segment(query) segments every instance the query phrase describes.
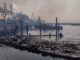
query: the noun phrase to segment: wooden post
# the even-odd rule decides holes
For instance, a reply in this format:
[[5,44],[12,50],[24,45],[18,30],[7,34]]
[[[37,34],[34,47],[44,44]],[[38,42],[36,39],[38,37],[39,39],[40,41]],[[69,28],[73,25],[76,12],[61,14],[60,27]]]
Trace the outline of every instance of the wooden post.
[[49,39],[51,39],[51,33],[49,33]]
[[20,28],[21,32],[21,38],[23,35],[23,21],[21,19],[20,23],[21,29]]
[[29,29],[28,26],[28,22],[27,25],[27,36],[28,38],[28,33]]
[[42,26],[40,17],[39,17],[40,29],[40,38],[41,40],[42,30]]
[[6,14],[3,18],[5,19],[3,19],[4,27],[4,36],[6,36],[6,23],[5,22],[6,18]]
[[56,41],[58,38],[58,18],[56,16]]
[[[59,31],[59,27],[58,29],[58,36],[60,32]],[[59,22],[58,25],[59,26]]]
[[56,27],[56,37],[55,35],[56,38],[54,48],[55,49],[54,52],[56,53],[57,42],[58,38],[58,18],[56,16],[56,25],[55,23]]
[[40,33],[40,39],[41,41],[42,29],[41,20],[39,16],[39,20],[38,18],[39,22]]

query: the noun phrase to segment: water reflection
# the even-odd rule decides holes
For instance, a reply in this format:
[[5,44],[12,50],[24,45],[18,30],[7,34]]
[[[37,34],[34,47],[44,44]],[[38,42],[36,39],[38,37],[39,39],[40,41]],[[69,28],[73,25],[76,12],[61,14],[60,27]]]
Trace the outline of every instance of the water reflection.
[[28,50],[23,51],[16,49],[13,48],[8,46],[4,46],[0,47],[0,60],[65,60],[67,59],[59,58],[57,57],[53,58],[49,56],[42,56],[41,54],[37,54],[27,51]]

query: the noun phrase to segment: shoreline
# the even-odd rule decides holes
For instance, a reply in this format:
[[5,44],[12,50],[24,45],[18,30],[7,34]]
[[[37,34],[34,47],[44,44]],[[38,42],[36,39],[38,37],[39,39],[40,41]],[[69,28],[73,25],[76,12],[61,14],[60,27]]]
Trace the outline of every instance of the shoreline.
[[[3,44],[13,47],[17,49],[23,50],[27,50],[32,52],[41,54],[50,56],[55,57],[53,56],[58,57],[60,57],[68,59],[75,60],[77,59],[78,60],[80,59],[80,56],[78,56],[74,54],[73,55],[71,54],[72,55],[65,53],[63,53],[59,51],[60,52],[56,52],[56,50],[54,53],[54,50],[43,49],[42,47],[40,48],[41,47],[36,44],[37,45],[33,44],[35,45],[28,45],[28,43],[24,44],[24,42],[20,44],[18,43],[14,43],[16,42],[10,41],[0,40],[0,43]],[[30,38],[30,39],[34,39],[29,37],[26,39],[26,40]]]

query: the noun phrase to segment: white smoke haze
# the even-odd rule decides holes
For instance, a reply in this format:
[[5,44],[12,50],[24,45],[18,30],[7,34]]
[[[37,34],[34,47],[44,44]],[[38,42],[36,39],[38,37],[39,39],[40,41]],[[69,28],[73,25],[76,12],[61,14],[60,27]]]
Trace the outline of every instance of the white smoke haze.
[[13,12],[19,12],[19,8],[17,4],[13,3],[12,6]]
[[[28,14],[31,18],[32,13],[34,13],[34,17],[42,16],[41,17],[42,19],[46,19],[45,20],[50,22],[55,21],[55,17],[59,17],[59,21],[64,22],[80,22],[80,0],[13,0],[14,3],[14,9],[16,9],[16,11],[22,10],[24,12],[22,13]],[[13,1],[11,0],[2,0],[4,1],[8,3],[10,2],[8,1]]]

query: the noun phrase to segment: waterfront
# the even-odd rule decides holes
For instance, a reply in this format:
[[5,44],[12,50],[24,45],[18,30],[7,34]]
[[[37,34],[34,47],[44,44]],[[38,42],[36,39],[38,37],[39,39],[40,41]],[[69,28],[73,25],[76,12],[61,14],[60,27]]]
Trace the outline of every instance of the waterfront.
[[[60,32],[64,35],[62,39],[58,41],[79,41],[80,39],[80,26],[76,26],[68,25],[64,25],[63,28],[62,32],[61,30]],[[45,34],[49,35],[49,33],[54,34],[55,34],[57,33],[53,30],[49,31],[42,31],[42,35],[46,35]],[[41,38],[47,40],[51,41],[54,41],[55,40],[55,36],[53,36],[49,39],[49,37],[43,37]],[[38,31],[29,31],[29,33],[32,33],[34,35],[39,35],[41,33]],[[26,35],[25,31],[24,34],[25,35]]]
[[[47,56],[46,57],[41,55],[42,54],[31,53],[33,52],[28,52],[27,50],[23,51],[22,51],[18,49],[17,49],[7,46],[2,45],[4,46],[0,47],[0,60],[8,60],[6,59],[11,60],[65,60],[67,59],[60,58],[58,57],[54,58]],[[79,36],[80,37],[79,33],[80,34],[79,30],[80,32],[80,26],[64,26],[64,27],[63,31],[62,31],[64,35],[63,39],[59,40],[59,41],[63,40],[67,40],[67,41],[71,40],[75,41],[79,41],[80,40]],[[52,37],[50,40],[48,37],[44,37],[46,38],[42,38],[47,40],[54,41],[55,39],[55,37]],[[53,33],[54,33],[54,31],[52,32],[53,31],[49,31]],[[45,33],[48,34],[49,32]],[[36,34],[38,34],[37,32]]]

